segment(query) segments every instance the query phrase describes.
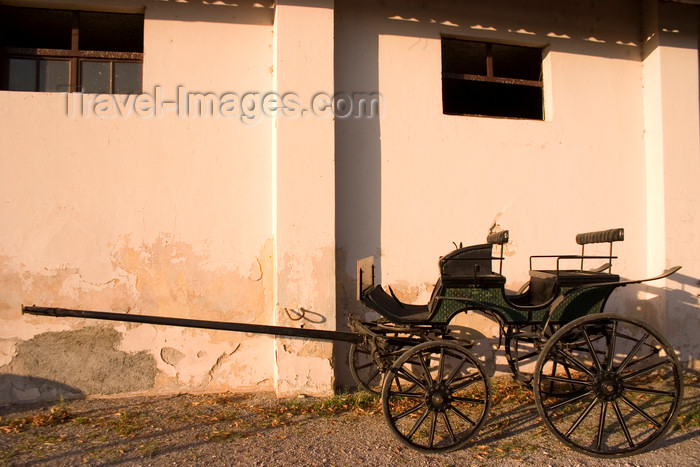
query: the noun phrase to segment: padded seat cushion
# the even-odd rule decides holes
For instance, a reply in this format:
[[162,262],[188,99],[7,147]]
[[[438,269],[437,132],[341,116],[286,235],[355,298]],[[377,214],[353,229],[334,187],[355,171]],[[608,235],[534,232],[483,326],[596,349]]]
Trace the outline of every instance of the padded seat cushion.
[[427,322],[429,315],[429,310],[428,305],[413,305],[400,303],[386,292],[380,285],[375,285],[363,294],[362,301],[365,305],[374,310],[384,317],[397,324],[422,323]]

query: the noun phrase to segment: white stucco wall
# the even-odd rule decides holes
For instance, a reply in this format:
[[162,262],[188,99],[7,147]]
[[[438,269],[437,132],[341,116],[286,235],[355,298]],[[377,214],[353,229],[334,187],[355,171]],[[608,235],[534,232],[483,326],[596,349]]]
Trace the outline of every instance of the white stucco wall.
[[[627,279],[655,276],[672,260],[648,261],[653,254],[665,258],[668,245],[648,238],[647,163],[653,158],[645,141],[645,96],[641,31],[645,6],[637,2],[432,2],[388,1],[377,7],[375,2],[336,2],[336,89],[368,91],[376,88],[383,97],[384,117],[371,121],[336,121],[339,274],[354,277],[354,260],[372,254],[377,256],[380,281],[393,287],[401,299],[425,303],[438,276],[437,258],[451,250],[451,242],[482,243],[493,221],[511,233],[503,269],[510,288],[517,289],[528,277],[528,257],[534,254],[579,253],[574,237],[576,233],[624,226],[626,241],[616,244],[614,271]],[[442,115],[441,99],[441,36],[544,47],[543,66],[545,121]],[[605,310],[655,316],[652,322],[669,333],[668,337],[679,348],[689,337],[669,329],[659,283],[616,290]],[[667,84],[679,94],[697,90],[697,50],[667,52],[669,72],[685,83]],[[698,99],[683,99],[686,108],[666,124],[674,127],[678,140],[697,143],[697,131],[684,134],[682,128],[694,126]],[[692,195],[664,199],[692,217]],[[690,344],[681,356],[687,361],[697,359],[698,345]],[[488,337],[497,336],[496,326],[479,329]],[[695,159],[686,145],[678,160]],[[591,247],[586,252],[606,254],[607,246]],[[696,263],[692,258],[675,256],[677,264]],[[676,63],[684,63],[684,75],[672,71]],[[690,112],[690,120],[679,127],[669,122],[685,119]],[[697,169],[684,172],[682,177],[697,178]],[[347,299],[346,311],[360,311]]]
[[[20,304],[62,307],[269,324],[272,320],[271,124],[260,116],[251,123],[235,117],[179,116],[174,104],[159,116],[139,117],[135,111],[126,117],[66,116],[66,94],[10,92],[1,92],[0,159],[0,220],[1,345],[0,372],[4,374],[2,397],[17,400],[31,397],[19,377],[9,381],[12,374],[23,371],[20,352],[29,353],[26,341],[41,333],[113,325],[72,319],[50,319],[20,315]],[[272,89],[272,8],[242,1],[240,5],[164,2],[145,2],[143,93],[154,96],[158,87],[164,99],[174,101],[178,92],[229,93],[265,92]],[[233,388],[273,388],[273,340],[269,337],[143,325],[115,325],[122,337],[117,349],[129,353],[144,352],[155,361],[155,380],[135,386],[140,390],[221,390]],[[137,11],[142,2],[71,2],[73,8],[119,7],[119,11]],[[41,348],[38,358],[52,361],[50,349]],[[61,380],[66,370],[58,368],[54,379]],[[76,362],[86,357],[76,348]],[[31,374],[51,379],[51,375]]]
[[[202,117],[167,104],[158,115],[114,115],[127,98],[99,107],[86,95],[83,109],[93,109],[90,116],[66,116],[66,94],[0,92],[0,403],[56,397],[57,393],[155,392],[271,389],[280,394],[327,394],[335,385],[351,384],[343,373],[346,345],[220,332],[21,316],[20,305],[37,305],[294,326],[285,310],[310,310],[306,328],[341,329],[348,313],[365,313],[354,297],[355,260],[375,254],[378,279],[408,302],[426,302],[438,275],[437,258],[452,250],[452,242],[482,243],[492,223],[512,232],[503,269],[511,289],[528,280],[528,258],[534,254],[578,253],[573,237],[580,232],[624,226],[627,240],[615,245],[615,272],[626,278],[649,277],[676,263],[685,268],[670,280],[616,290],[606,310],[640,315],[662,330],[689,366],[697,362],[698,238],[697,213],[699,161],[697,8],[637,1],[556,2],[551,0],[480,2],[392,0],[310,0],[211,2],[183,1],[77,0],[69,7],[145,13],[143,92],[170,102],[190,92],[210,102],[235,93],[252,111]],[[442,115],[441,36],[542,47],[545,119],[541,121]],[[263,115],[259,99],[268,91],[296,93],[301,111],[315,94],[381,94],[381,116],[333,116],[328,112],[293,112],[272,118]],[[481,317],[465,321],[481,341],[476,347],[493,372],[505,369],[494,350],[497,328]],[[65,6],[66,1],[19,1],[20,5]],[[606,246],[587,248],[588,253],[607,253]]]

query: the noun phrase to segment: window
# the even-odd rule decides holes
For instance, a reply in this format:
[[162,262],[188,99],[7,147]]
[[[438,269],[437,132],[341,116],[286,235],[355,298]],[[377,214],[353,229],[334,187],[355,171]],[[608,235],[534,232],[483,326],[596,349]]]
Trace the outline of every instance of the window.
[[443,113],[451,115],[469,115],[534,119],[542,120],[544,116],[543,108],[542,69],[542,48],[505,45],[448,38],[442,38],[442,79]]
[[143,36],[143,15],[0,6],[0,90],[55,92],[80,91],[87,93],[114,93],[129,94],[140,93],[142,88]]

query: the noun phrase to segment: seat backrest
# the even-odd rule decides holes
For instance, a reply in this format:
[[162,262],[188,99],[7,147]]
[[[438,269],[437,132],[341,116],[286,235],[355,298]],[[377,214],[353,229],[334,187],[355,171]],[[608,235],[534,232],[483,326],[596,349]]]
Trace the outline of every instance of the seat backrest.
[[576,235],[576,243],[580,245],[595,243],[611,243],[617,241],[624,241],[624,228],[615,228],[617,229],[612,229],[601,231],[582,233]]
[[504,231],[490,233],[487,237],[487,243],[494,245],[501,245],[501,246],[509,241],[509,230],[502,230]]
[[585,248],[585,244],[602,243],[609,243],[609,265],[604,268],[612,272],[612,261],[614,257],[612,253],[613,247],[613,242],[624,240],[624,228],[616,228],[600,231],[598,231],[576,234],[576,243],[582,246],[581,253],[581,270],[584,270]]
[[471,278],[475,276],[488,275],[492,273],[491,263],[492,251],[492,244],[484,244],[460,248],[451,252],[440,259],[439,264],[441,277],[448,279],[454,279]]

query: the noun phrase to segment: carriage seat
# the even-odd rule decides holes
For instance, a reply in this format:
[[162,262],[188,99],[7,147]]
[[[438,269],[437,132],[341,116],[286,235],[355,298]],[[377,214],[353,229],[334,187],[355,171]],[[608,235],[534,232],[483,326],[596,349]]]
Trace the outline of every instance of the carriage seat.
[[[492,270],[492,261],[496,260],[502,263],[503,257],[502,252],[503,246],[509,239],[509,231],[504,231],[488,234],[486,244],[463,247],[459,248],[440,258],[439,263],[440,275],[443,285],[457,287],[471,286],[478,287],[498,287],[505,284],[505,278],[501,274],[501,267],[497,273]],[[493,245],[500,245],[501,253],[499,257],[493,257]]]
[[[582,233],[576,236],[576,243],[582,246],[581,255],[557,255],[531,256],[530,261],[531,266],[529,288],[527,295],[528,304],[534,306],[544,304],[553,299],[561,288],[570,288],[588,284],[619,282],[619,275],[611,273],[612,261],[615,257],[612,254],[612,243],[624,240],[624,229],[619,228],[602,231]],[[586,244],[594,243],[610,243],[610,254],[606,256],[587,256],[584,249]],[[532,270],[532,258],[551,258],[556,259],[557,269],[539,270]],[[585,259],[606,259],[610,261],[594,269],[584,269],[584,263]],[[559,269],[560,260],[571,260],[580,261],[580,269]]]
[[[430,301],[424,305],[418,305],[402,303],[389,287],[390,296],[381,285],[374,283],[374,275],[373,256],[358,260],[357,271],[358,282],[357,295],[364,305],[377,312],[384,317],[397,324],[419,324],[428,323],[431,315],[440,300],[438,297],[443,294],[446,288],[482,287],[487,288],[496,288],[505,286],[506,278],[500,274],[500,267],[498,273],[492,271],[492,260],[503,260],[502,250],[504,244],[508,242],[508,231],[502,231],[487,235],[487,244],[464,247],[460,247],[439,259],[440,276],[433,290]],[[501,245],[501,253],[499,257],[493,257],[493,245]]]
[[389,295],[379,284],[374,285],[363,293],[363,303],[367,306],[386,318],[395,323],[400,324],[422,323],[428,321],[430,313],[429,308],[429,304],[421,305],[404,304],[394,297]]

